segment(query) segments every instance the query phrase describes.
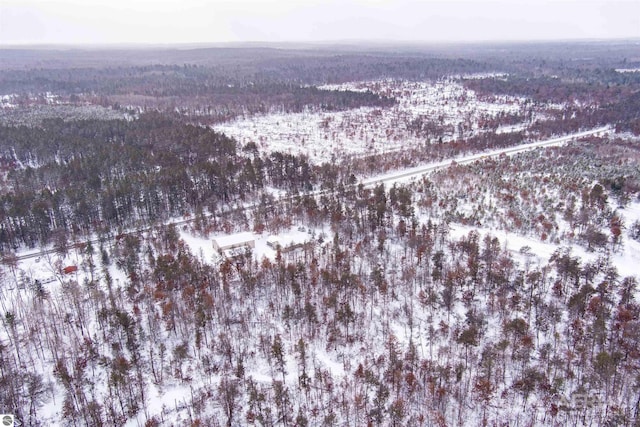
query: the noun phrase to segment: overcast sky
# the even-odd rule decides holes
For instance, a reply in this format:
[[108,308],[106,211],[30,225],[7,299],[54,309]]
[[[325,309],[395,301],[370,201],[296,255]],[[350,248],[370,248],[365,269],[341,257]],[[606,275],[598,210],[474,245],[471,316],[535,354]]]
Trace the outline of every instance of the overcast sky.
[[187,43],[261,41],[265,42],[310,41],[458,41],[640,38],[640,0],[422,0],[136,0],[0,0],[0,44],[44,44]]

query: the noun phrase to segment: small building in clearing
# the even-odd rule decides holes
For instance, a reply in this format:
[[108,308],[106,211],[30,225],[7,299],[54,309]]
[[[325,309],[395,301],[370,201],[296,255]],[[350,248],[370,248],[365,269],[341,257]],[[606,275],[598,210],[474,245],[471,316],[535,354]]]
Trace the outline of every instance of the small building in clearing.
[[74,265],[70,265],[63,268],[62,271],[65,274],[70,274],[77,271],[78,269],[78,267]]
[[213,239],[213,248],[219,251],[223,251],[231,249],[246,247],[251,248],[255,248],[255,239],[254,235],[250,232],[239,233],[230,235],[218,236]]
[[287,253],[301,249],[309,245],[310,242],[307,235],[287,235],[283,236],[269,236],[266,243],[268,247],[275,251],[279,250],[283,253]]

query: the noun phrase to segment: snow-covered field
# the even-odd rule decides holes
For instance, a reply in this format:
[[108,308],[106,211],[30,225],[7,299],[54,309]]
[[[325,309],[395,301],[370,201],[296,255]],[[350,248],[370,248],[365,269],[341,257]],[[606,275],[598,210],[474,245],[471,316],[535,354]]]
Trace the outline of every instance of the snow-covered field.
[[[445,79],[434,82],[380,81],[321,86],[326,90],[370,91],[377,94],[398,99],[398,104],[391,108],[365,108],[336,112],[309,111],[291,114],[272,113],[258,116],[243,117],[228,123],[216,125],[215,129],[235,138],[243,145],[254,141],[259,149],[267,152],[278,151],[294,154],[305,154],[315,163],[327,162],[337,158],[398,150],[436,141],[440,136],[445,141],[464,136],[469,136],[481,131],[480,124],[483,120],[497,117],[501,114],[524,114],[532,105],[524,98],[505,96],[496,96],[491,99],[480,99],[475,92],[465,88],[460,82],[453,79]],[[426,137],[417,133],[411,126],[415,119],[431,123],[439,130]],[[501,127],[500,132],[510,132],[522,130],[527,126],[523,124]]]

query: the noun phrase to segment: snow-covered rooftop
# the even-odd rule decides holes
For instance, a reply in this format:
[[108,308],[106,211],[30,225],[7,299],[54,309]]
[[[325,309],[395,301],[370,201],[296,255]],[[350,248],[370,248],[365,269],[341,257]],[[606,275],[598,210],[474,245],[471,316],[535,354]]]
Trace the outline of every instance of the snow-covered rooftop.
[[214,242],[218,247],[222,249],[227,248],[248,244],[255,241],[254,233],[248,232],[242,232],[237,234],[227,235],[223,235],[214,237]]

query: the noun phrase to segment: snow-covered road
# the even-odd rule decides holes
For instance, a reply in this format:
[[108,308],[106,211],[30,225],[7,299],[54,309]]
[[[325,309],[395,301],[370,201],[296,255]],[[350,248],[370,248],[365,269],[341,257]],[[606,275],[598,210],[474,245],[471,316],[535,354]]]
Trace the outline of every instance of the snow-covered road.
[[439,170],[448,167],[454,162],[457,164],[468,164],[478,160],[504,155],[512,155],[524,152],[538,148],[558,146],[583,137],[599,135],[611,131],[611,126],[605,126],[560,137],[506,148],[448,159],[440,162],[392,172],[367,178],[360,182],[366,187],[374,186],[383,183],[392,183],[409,179]]

